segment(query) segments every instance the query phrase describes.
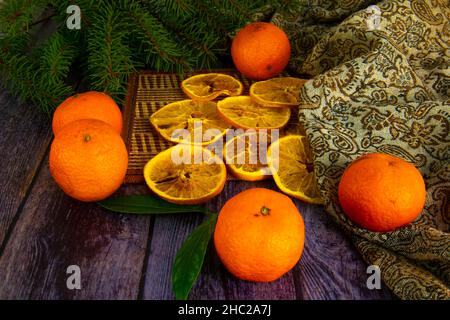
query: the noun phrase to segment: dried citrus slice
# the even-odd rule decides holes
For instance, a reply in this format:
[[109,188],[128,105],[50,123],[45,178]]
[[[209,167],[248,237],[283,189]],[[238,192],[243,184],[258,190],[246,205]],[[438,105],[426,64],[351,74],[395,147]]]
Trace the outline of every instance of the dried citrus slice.
[[218,112],[226,122],[236,127],[246,129],[276,129],[284,127],[288,123],[291,112],[289,108],[276,108],[264,107],[256,103],[248,96],[239,96],[237,97],[230,97],[218,102],[217,107]]
[[181,83],[181,87],[184,93],[192,99],[196,100],[205,101],[213,100],[214,99],[221,95],[234,96],[239,95],[243,92],[243,87],[242,83],[233,77],[228,75],[216,73],[209,73],[207,74],[201,74],[193,76],[185,80]]
[[206,202],[220,193],[223,189],[226,179],[226,168],[221,158],[201,146],[187,145],[180,144],[161,152],[149,161],[144,168],[144,177],[146,182],[152,191],[162,198],[170,202],[178,204],[198,204]]
[[[224,148],[224,158],[227,166],[234,176],[242,180],[251,181],[257,181],[265,179],[271,176],[271,171],[267,164],[266,152],[270,136],[266,136],[264,139],[254,131],[239,135],[227,142]],[[264,158],[260,158],[262,155]]]
[[309,203],[320,204],[322,201],[315,177],[311,152],[306,137],[298,135],[290,135],[279,139],[271,144],[268,150],[268,158],[269,166],[272,172],[275,181],[280,190],[288,195]]
[[150,121],[153,126],[162,137],[172,142],[178,143],[183,142],[188,142],[199,145],[206,145],[211,143],[223,136],[230,127],[220,116],[217,112],[216,103],[209,101],[205,102],[190,100],[183,100],[166,105],[151,115]]
[[271,107],[284,107],[297,106],[299,103],[299,92],[301,88],[307,81],[307,80],[290,77],[281,77],[279,78],[273,78],[265,81],[255,82],[250,88],[250,96],[258,103],[264,106]]

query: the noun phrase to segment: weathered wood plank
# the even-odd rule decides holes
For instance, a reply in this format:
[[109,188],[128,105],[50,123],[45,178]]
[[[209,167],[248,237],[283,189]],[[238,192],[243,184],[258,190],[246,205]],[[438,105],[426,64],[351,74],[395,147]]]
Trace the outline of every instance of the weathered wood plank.
[[[171,266],[177,250],[188,235],[202,220],[202,215],[185,215],[157,217],[152,225],[151,218],[111,214],[93,204],[84,204],[66,197],[52,181],[46,165],[45,154],[51,139],[50,119],[39,111],[24,104],[19,104],[4,92],[0,92],[0,152],[4,161],[0,171],[4,181],[0,188],[0,241],[8,240],[0,260],[0,298],[67,299],[92,298],[126,298],[167,299],[173,298],[170,280]],[[191,294],[192,299],[381,299],[392,297],[387,289],[371,290],[366,288],[366,266],[348,239],[344,236],[339,228],[320,207],[307,205],[296,201],[306,223],[307,233],[305,250],[301,260],[294,270],[275,282],[268,284],[256,284],[237,280],[223,268],[212,245],[208,252],[203,271]],[[227,185],[222,195],[207,204],[211,210],[218,211],[227,199],[245,189],[254,186],[275,188],[273,182],[249,183],[233,181]],[[80,265],[82,273],[82,290],[69,291],[66,286],[66,267],[72,264]],[[148,193],[146,186],[127,186],[118,193],[126,194]],[[146,248],[150,229],[153,229],[150,247]],[[140,277],[144,268],[145,279]]]
[[[156,217],[152,235],[151,253],[148,258],[148,267],[146,272],[143,299],[172,299],[173,295],[170,278],[172,263],[176,253],[184,240],[204,218],[200,215]],[[211,242],[202,272],[190,295],[190,299],[295,299],[296,294],[292,275],[287,275],[275,283],[255,284],[238,280],[228,273],[220,262]],[[227,199],[245,189],[249,188],[252,184],[244,182],[229,181],[221,195],[208,203],[208,208],[213,212],[218,212]],[[260,182],[257,186],[271,186],[270,182]]]
[[[305,220],[307,235],[303,257],[293,270],[278,280],[272,283],[252,283],[238,280],[228,273],[220,262],[212,244],[209,249],[203,270],[190,295],[190,299],[380,299],[392,297],[387,289],[377,290],[368,290],[365,285],[367,277],[365,264],[350,242],[338,227],[324,211],[321,207],[305,204],[299,201],[295,201]],[[183,241],[203,219],[198,215],[157,217],[153,228],[151,250],[148,259],[148,265],[146,271],[143,295],[143,299],[169,299],[173,298],[170,280],[171,266],[176,253]],[[256,186],[277,189],[271,181],[252,183],[234,181],[228,183],[223,193],[207,205],[213,211],[218,211],[227,199],[245,189]]]
[[[202,219],[201,214],[179,214],[177,215],[155,217],[152,233],[151,245],[148,253],[147,268],[144,270],[145,278],[142,295],[142,299],[174,299],[171,284],[171,277],[172,263],[178,250],[185,239],[195,227],[201,223]],[[220,290],[220,285],[215,289]]]
[[[280,299],[291,300],[296,298],[296,291],[292,273],[289,273],[276,281],[271,283],[255,283],[239,280],[228,272],[221,263],[216,253],[213,244],[209,253],[210,256],[206,263],[204,271],[199,280],[198,286],[194,288],[191,298],[196,299],[207,299],[211,290],[207,287],[209,279],[215,279],[216,282],[224,288],[226,299],[240,299],[244,300],[248,299],[252,300],[263,299]],[[228,199],[244,190],[254,187],[274,188],[274,183],[270,180],[255,183],[239,181],[229,182],[224,191],[215,201],[211,203],[211,209],[218,213]]]
[[295,201],[305,221],[306,234],[305,247],[302,258],[293,271],[297,291],[298,299],[384,299],[391,298],[390,292],[384,287],[380,290],[369,290],[366,286],[367,275],[366,270],[367,266],[348,238],[343,233],[329,215],[319,206],[308,205],[299,201]]
[[[89,204],[76,201],[63,194],[53,181],[45,164],[38,174],[37,179],[23,208],[22,213],[0,259],[0,299],[136,299],[138,295],[151,217],[142,217],[130,215],[121,215],[107,212],[94,203]],[[66,270],[69,265],[78,265],[81,270],[81,290],[68,290],[66,284],[67,277]],[[143,192],[139,189],[124,187],[119,193]]]
[[2,156],[2,164],[0,167],[0,175],[2,179],[0,186],[0,249],[5,239],[12,228],[17,213],[22,201],[26,194],[40,164],[43,160],[51,138],[50,118],[41,112],[37,108],[24,103],[20,103],[8,94],[4,90],[0,90],[0,140],[0,153]]

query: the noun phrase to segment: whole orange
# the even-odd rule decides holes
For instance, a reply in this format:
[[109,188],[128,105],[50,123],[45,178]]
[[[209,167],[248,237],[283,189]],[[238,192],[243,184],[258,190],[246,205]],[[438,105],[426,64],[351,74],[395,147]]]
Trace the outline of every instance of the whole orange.
[[64,126],[76,120],[85,119],[96,119],[101,120],[109,124],[120,134],[122,129],[122,115],[120,109],[112,98],[103,92],[90,91],[83,93],[77,94],[68,98],[59,105],[54,112],[52,126],[54,135],[58,134]]
[[394,156],[380,153],[372,153],[360,157],[351,163],[344,172],[339,183],[338,194],[340,205],[348,217],[354,222],[362,227],[372,231],[384,232],[393,230],[412,222],[418,217],[424,207],[426,196],[425,184],[421,174],[416,167],[402,159]]
[[288,38],[284,31],[270,23],[260,22],[256,22],[247,25],[239,31],[233,40],[231,48],[231,55],[236,68],[243,74],[250,79],[261,80],[267,79],[275,76],[282,72],[288,63],[290,56],[290,43]]
[[102,121],[94,119],[85,119],[72,122],[63,128],[55,138],[51,145],[49,161],[50,172],[56,182],[67,195],[82,201],[98,201],[107,198],[119,188],[123,181],[127,170],[128,156],[124,142],[118,133],[108,124]]
[[293,268],[300,258],[304,247],[305,229],[303,220],[297,208],[290,198],[278,192],[262,188],[253,188],[242,192],[227,201],[220,211],[214,234],[214,244],[219,257],[227,269],[238,278],[245,280],[260,282],[274,281]]

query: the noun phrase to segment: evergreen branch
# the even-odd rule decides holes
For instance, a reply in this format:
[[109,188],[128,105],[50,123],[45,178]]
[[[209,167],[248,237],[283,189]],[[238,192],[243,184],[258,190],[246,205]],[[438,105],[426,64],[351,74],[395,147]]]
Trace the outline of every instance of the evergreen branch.
[[200,21],[205,20],[201,18],[207,16],[206,22],[210,27],[215,29],[217,34],[227,35],[236,30],[242,27],[245,23],[249,21],[256,9],[267,3],[267,0],[238,0],[240,1],[232,0],[225,1],[219,0],[204,0],[199,3],[198,10]]
[[13,36],[9,36],[0,34],[0,47],[2,51],[7,52],[11,52],[15,53],[20,52],[24,52],[26,49],[30,40],[30,34],[28,33],[22,33],[24,34]]
[[71,87],[66,85],[61,81],[47,82],[48,75],[42,72],[27,56],[0,51],[0,67],[1,81],[2,85],[14,93],[22,101],[28,100],[39,106],[44,111],[49,113],[66,98],[74,93]]
[[44,11],[48,4],[49,0],[5,0],[0,11],[0,32],[12,37],[16,36],[28,31],[31,25],[36,18],[38,16]]
[[183,49],[172,37],[166,28],[154,17],[150,14],[146,12],[138,5],[131,5],[126,7],[129,18],[139,27],[133,32],[137,40],[141,43],[140,49],[146,57],[146,63],[158,70],[171,71],[175,70],[180,73],[191,68],[193,61],[191,56],[187,54]]
[[198,1],[193,2],[190,0],[167,0],[163,1],[157,0],[147,0],[146,2],[148,8],[153,10],[152,14],[163,9],[168,15],[177,17],[182,16],[186,17],[186,16],[190,17],[194,14],[196,10],[196,6],[198,5]]
[[218,60],[218,56],[224,53],[226,51],[220,43],[222,40],[213,33],[206,30],[202,30],[199,26],[188,23],[179,29],[173,27],[173,32],[181,42],[185,44],[184,51],[192,57],[195,57],[195,68],[203,69],[207,69]]
[[[45,111],[49,111],[74,91],[66,82],[76,61],[79,70],[88,81],[88,89],[109,92],[119,103],[125,94],[127,78],[136,68],[144,66],[158,70],[183,72],[192,68],[208,68],[222,56],[229,52],[229,41],[233,33],[246,23],[252,20],[257,9],[270,2],[274,8],[287,0],[233,0],[228,1],[220,0],[121,0],[117,1],[103,0],[6,0],[0,4],[0,77],[1,83],[22,99],[27,99],[39,106]],[[41,44],[33,41],[33,26],[51,18],[57,25],[58,31]],[[68,16],[66,12],[68,5],[77,4],[81,10],[81,30],[67,30],[65,22]],[[42,13],[49,8],[53,11],[48,15],[43,17]]]
[[167,1],[155,0],[149,1],[142,1],[144,7],[151,11],[171,34],[173,34],[178,44],[182,47],[182,51],[190,57],[194,57],[193,61],[195,68],[210,68],[210,65],[214,63],[218,60],[218,56],[225,52],[226,44],[226,38],[222,36],[227,32],[219,26],[220,31],[217,30],[219,24],[216,19],[211,13],[211,8],[205,6],[203,2],[195,1],[195,11],[188,14],[174,12],[169,9],[165,5]]
[[131,53],[128,47],[123,43],[128,34],[127,27],[123,21],[122,13],[116,11],[114,7],[110,5],[104,5],[101,9],[93,15],[92,25],[89,29],[88,36],[88,50],[89,54],[88,61],[89,81],[90,79],[92,89],[96,90],[105,91],[120,101],[126,91],[126,82],[129,74],[135,71],[135,63],[131,59]]
[[38,51],[38,55],[40,56],[40,72],[46,76],[49,82],[55,83],[66,79],[69,73],[71,65],[75,59],[78,52],[72,37],[68,36],[67,32],[58,31],[51,36]]

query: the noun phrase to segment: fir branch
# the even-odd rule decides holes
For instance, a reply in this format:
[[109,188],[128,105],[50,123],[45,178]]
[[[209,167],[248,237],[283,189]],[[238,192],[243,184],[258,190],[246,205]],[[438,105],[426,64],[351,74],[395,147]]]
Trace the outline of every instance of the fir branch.
[[123,43],[128,34],[127,26],[123,21],[123,13],[116,11],[115,7],[106,4],[92,16],[92,24],[89,29],[88,34],[88,50],[89,54],[88,61],[89,80],[90,80],[92,89],[106,92],[121,101],[126,91],[125,86],[129,74],[135,71],[135,63],[131,59],[131,53],[129,48]]
[[46,77],[48,82],[58,83],[64,81],[68,76],[70,69],[70,67],[79,52],[78,51],[75,43],[75,39],[66,32],[61,31],[57,31],[48,39],[38,51],[38,55],[40,58],[40,72]]
[[269,2],[265,0],[230,0],[226,1],[216,0],[205,0],[204,2],[209,6],[214,8],[215,13],[220,19],[220,24],[226,29],[227,35],[229,35],[242,27],[247,23],[252,20],[254,13]]
[[49,113],[66,98],[74,92],[71,87],[66,85],[61,81],[47,82],[47,74],[43,73],[28,57],[21,54],[14,54],[3,51],[0,51],[0,66],[1,84],[12,92],[22,101],[28,100],[39,106],[44,111]]
[[44,11],[48,4],[49,0],[6,0],[3,5],[0,11],[0,32],[5,34],[8,36],[13,37],[29,31],[30,26],[36,18],[38,16]]
[[[166,0],[164,1],[152,0],[147,1],[149,5],[148,7],[154,9],[164,7],[165,11],[168,15],[173,16],[180,17],[178,16],[192,17],[196,10],[196,6],[198,5],[198,1],[184,0]],[[153,14],[155,12],[149,12]]]
[[141,43],[140,48],[141,53],[146,57],[145,62],[154,68],[158,70],[183,72],[190,69],[193,64],[192,57],[185,52],[183,47],[178,44],[172,37],[169,31],[154,17],[143,9],[139,5],[135,4],[122,7],[126,11],[130,19],[130,23],[134,22],[138,28],[133,31],[136,40]]
[[[67,79],[75,62],[80,73],[89,81],[88,89],[107,92],[120,102],[125,93],[127,79],[130,73],[143,66],[158,70],[173,71],[181,73],[192,68],[208,68],[229,52],[229,41],[233,33],[254,17],[255,10],[271,1],[265,0],[203,0],[122,0],[116,1],[98,0],[6,0],[0,7],[0,77],[2,84],[22,98],[30,100],[46,111],[50,110],[72,92],[72,88],[67,84]],[[43,43],[33,41],[33,26],[50,17],[56,23],[58,31]],[[73,3],[81,8],[82,30],[67,30],[65,22],[67,18],[66,8]],[[43,17],[41,13],[49,8],[52,10],[50,16]]]
[[188,14],[181,13],[177,14],[166,7],[166,1],[156,0],[144,1],[147,9],[153,13],[166,28],[176,39],[177,43],[183,47],[182,51],[191,57],[194,57],[194,68],[208,68],[218,60],[218,56],[224,53],[226,40],[223,36],[225,31],[219,32],[213,27],[214,19],[210,13],[203,15],[203,11],[199,10],[199,7],[203,6],[202,2],[195,1],[195,11]]
[[74,94],[74,89],[70,86],[65,84],[62,80],[58,81],[48,82],[48,75],[40,71],[36,72],[32,82],[29,85],[36,90],[34,96],[30,100],[40,106],[43,111],[47,113],[51,113],[56,107],[68,97]]
[[[194,65],[196,69],[210,69],[213,64],[217,62],[219,55],[224,54],[225,50],[222,45],[218,44],[223,40],[215,34],[202,29],[197,26],[190,23],[185,23],[184,27],[178,29],[173,27],[173,32],[181,42],[179,43],[184,43],[184,51],[192,57],[195,57],[195,61]],[[202,35],[199,39],[198,35]],[[171,28],[170,24],[168,28]]]
[[30,34],[28,33],[24,33],[20,35],[12,36],[8,36],[0,33],[0,49],[5,52],[11,52],[15,53],[20,52],[24,52],[27,48],[28,44],[30,40]]

